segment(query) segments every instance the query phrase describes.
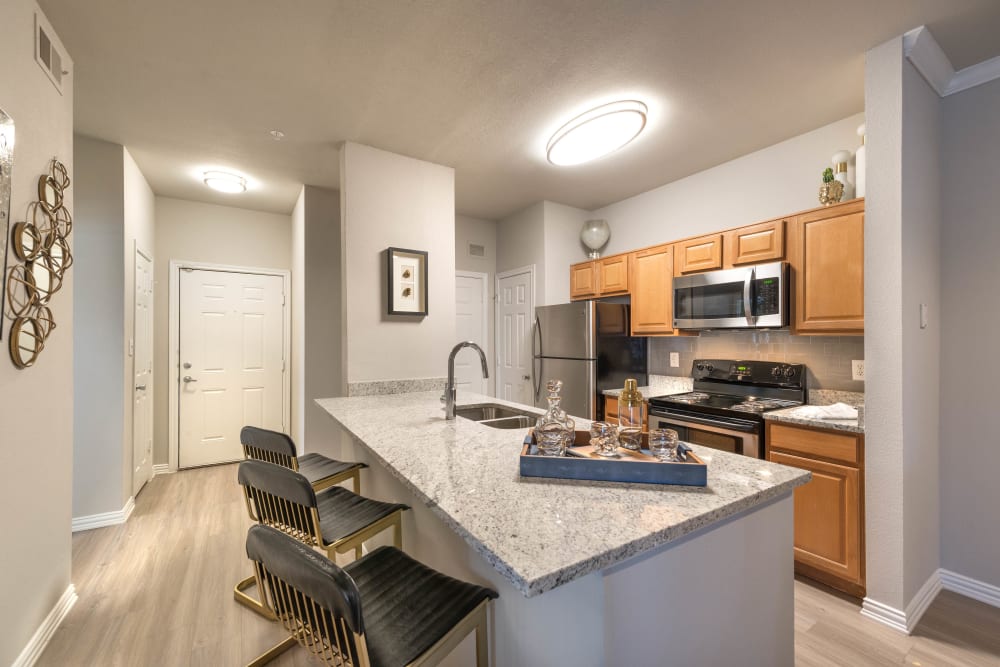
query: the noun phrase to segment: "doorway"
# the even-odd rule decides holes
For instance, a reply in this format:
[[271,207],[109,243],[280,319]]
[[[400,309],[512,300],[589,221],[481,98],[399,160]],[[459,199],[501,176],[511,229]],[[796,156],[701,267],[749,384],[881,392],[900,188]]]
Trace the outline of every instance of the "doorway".
[[290,338],[290,321],[286,295],[289,279],[288,271],[171,262],[170,317],[171,386],[170,425],[171,469],[188,468],[239,460],[244,457],[238,435],[243,426],[250,425],[286,432],[290,421],[290,387],[288,367]]
[[496,347],[497,351],[496,374],[496,396],[506,400],[532,405],[531,360],[531,331],[534,307],[534,265],[497,273],[496,284],[497,303],[496,310]]
[[[488,315],[489,294],[488,285],[489,277],[487,273],[456,271],[456,341],[471,341],[477,343],[490,359],[489,328]],[[473,350],[462,350],[455,358],[455,373],[456,387],[461,390],[484,394],[489,394],[489,380],[483,377],[481,366],[478,356]]]
[[134,253],[134,289],[133,350],[133,411],[132,415],[133,437],[133,496],[137,495],[144,485],[152,478],[153,468],[153,307],[153,260],[136,246]]

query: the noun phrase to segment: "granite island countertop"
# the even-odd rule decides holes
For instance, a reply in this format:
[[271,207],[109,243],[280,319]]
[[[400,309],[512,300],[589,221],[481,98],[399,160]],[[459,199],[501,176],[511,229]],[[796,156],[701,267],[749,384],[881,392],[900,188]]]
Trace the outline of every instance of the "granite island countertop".
[[820,419],[812,417],[803,417],[796,414],[801,406],[764,413],[763,417],[767,421],[807,426],[824,429],[840,431],[860,434],[864,434],[864,427],[859,425],[859,419]]
[[[538,595],[577,578],[598,571],[782,497],[811,478],[807,471],[693,445],[695,452],[709,464],[707,488],[593,482],[519,477],[519,455],[527,429],[499,430],[461,418],[446,422],[437,391],[403,394],[321,399],[316,401],[387,469],[527,597]],[[527,409],[523,406],[483,395],[460,393],[459,406],[496,403]],[[577,418],[577,429],[589,428],[589,422]]]

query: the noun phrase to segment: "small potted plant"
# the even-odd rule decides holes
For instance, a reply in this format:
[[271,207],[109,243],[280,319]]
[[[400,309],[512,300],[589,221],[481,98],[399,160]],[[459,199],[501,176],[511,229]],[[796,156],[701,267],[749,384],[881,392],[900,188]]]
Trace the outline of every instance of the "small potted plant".
[[828,167],[824,171],[822,175],[823,184],[819,187],[819,202],[824,206],[828,206],[839,202],[843,195],[844,189],[843,184],[835,179],[833,169]]

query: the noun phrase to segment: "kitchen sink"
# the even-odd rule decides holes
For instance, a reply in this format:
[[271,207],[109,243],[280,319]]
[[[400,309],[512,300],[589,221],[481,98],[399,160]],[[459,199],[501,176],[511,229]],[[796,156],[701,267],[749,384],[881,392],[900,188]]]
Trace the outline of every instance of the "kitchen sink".
[[455,411],[456,416],[475,421],[491,428],[506,429],[512,429],[527,428],[534,424],[538,417],[536,414],[497,404],[486,404],[482,405],[457,407]]

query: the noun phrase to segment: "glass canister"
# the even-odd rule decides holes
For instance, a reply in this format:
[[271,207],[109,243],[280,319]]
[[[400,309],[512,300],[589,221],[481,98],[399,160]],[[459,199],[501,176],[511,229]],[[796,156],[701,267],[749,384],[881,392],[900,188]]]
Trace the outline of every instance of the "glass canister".
[[618,404],[619,424],[619,444],[624,449],[635,451],[640,450],[641,446],[643,396],[637,387],[636,379],[630,378],[625,380],[624,388],[620,395]]
[[575,423],[561,407],[561,398],[560,393],[563,383],[559,380],[549,380],[547,384],[549,408],[547,412],[536,421],[535,436],[539,455],[548,456],[562,456],[569,445],[573,442],[575,433]]

